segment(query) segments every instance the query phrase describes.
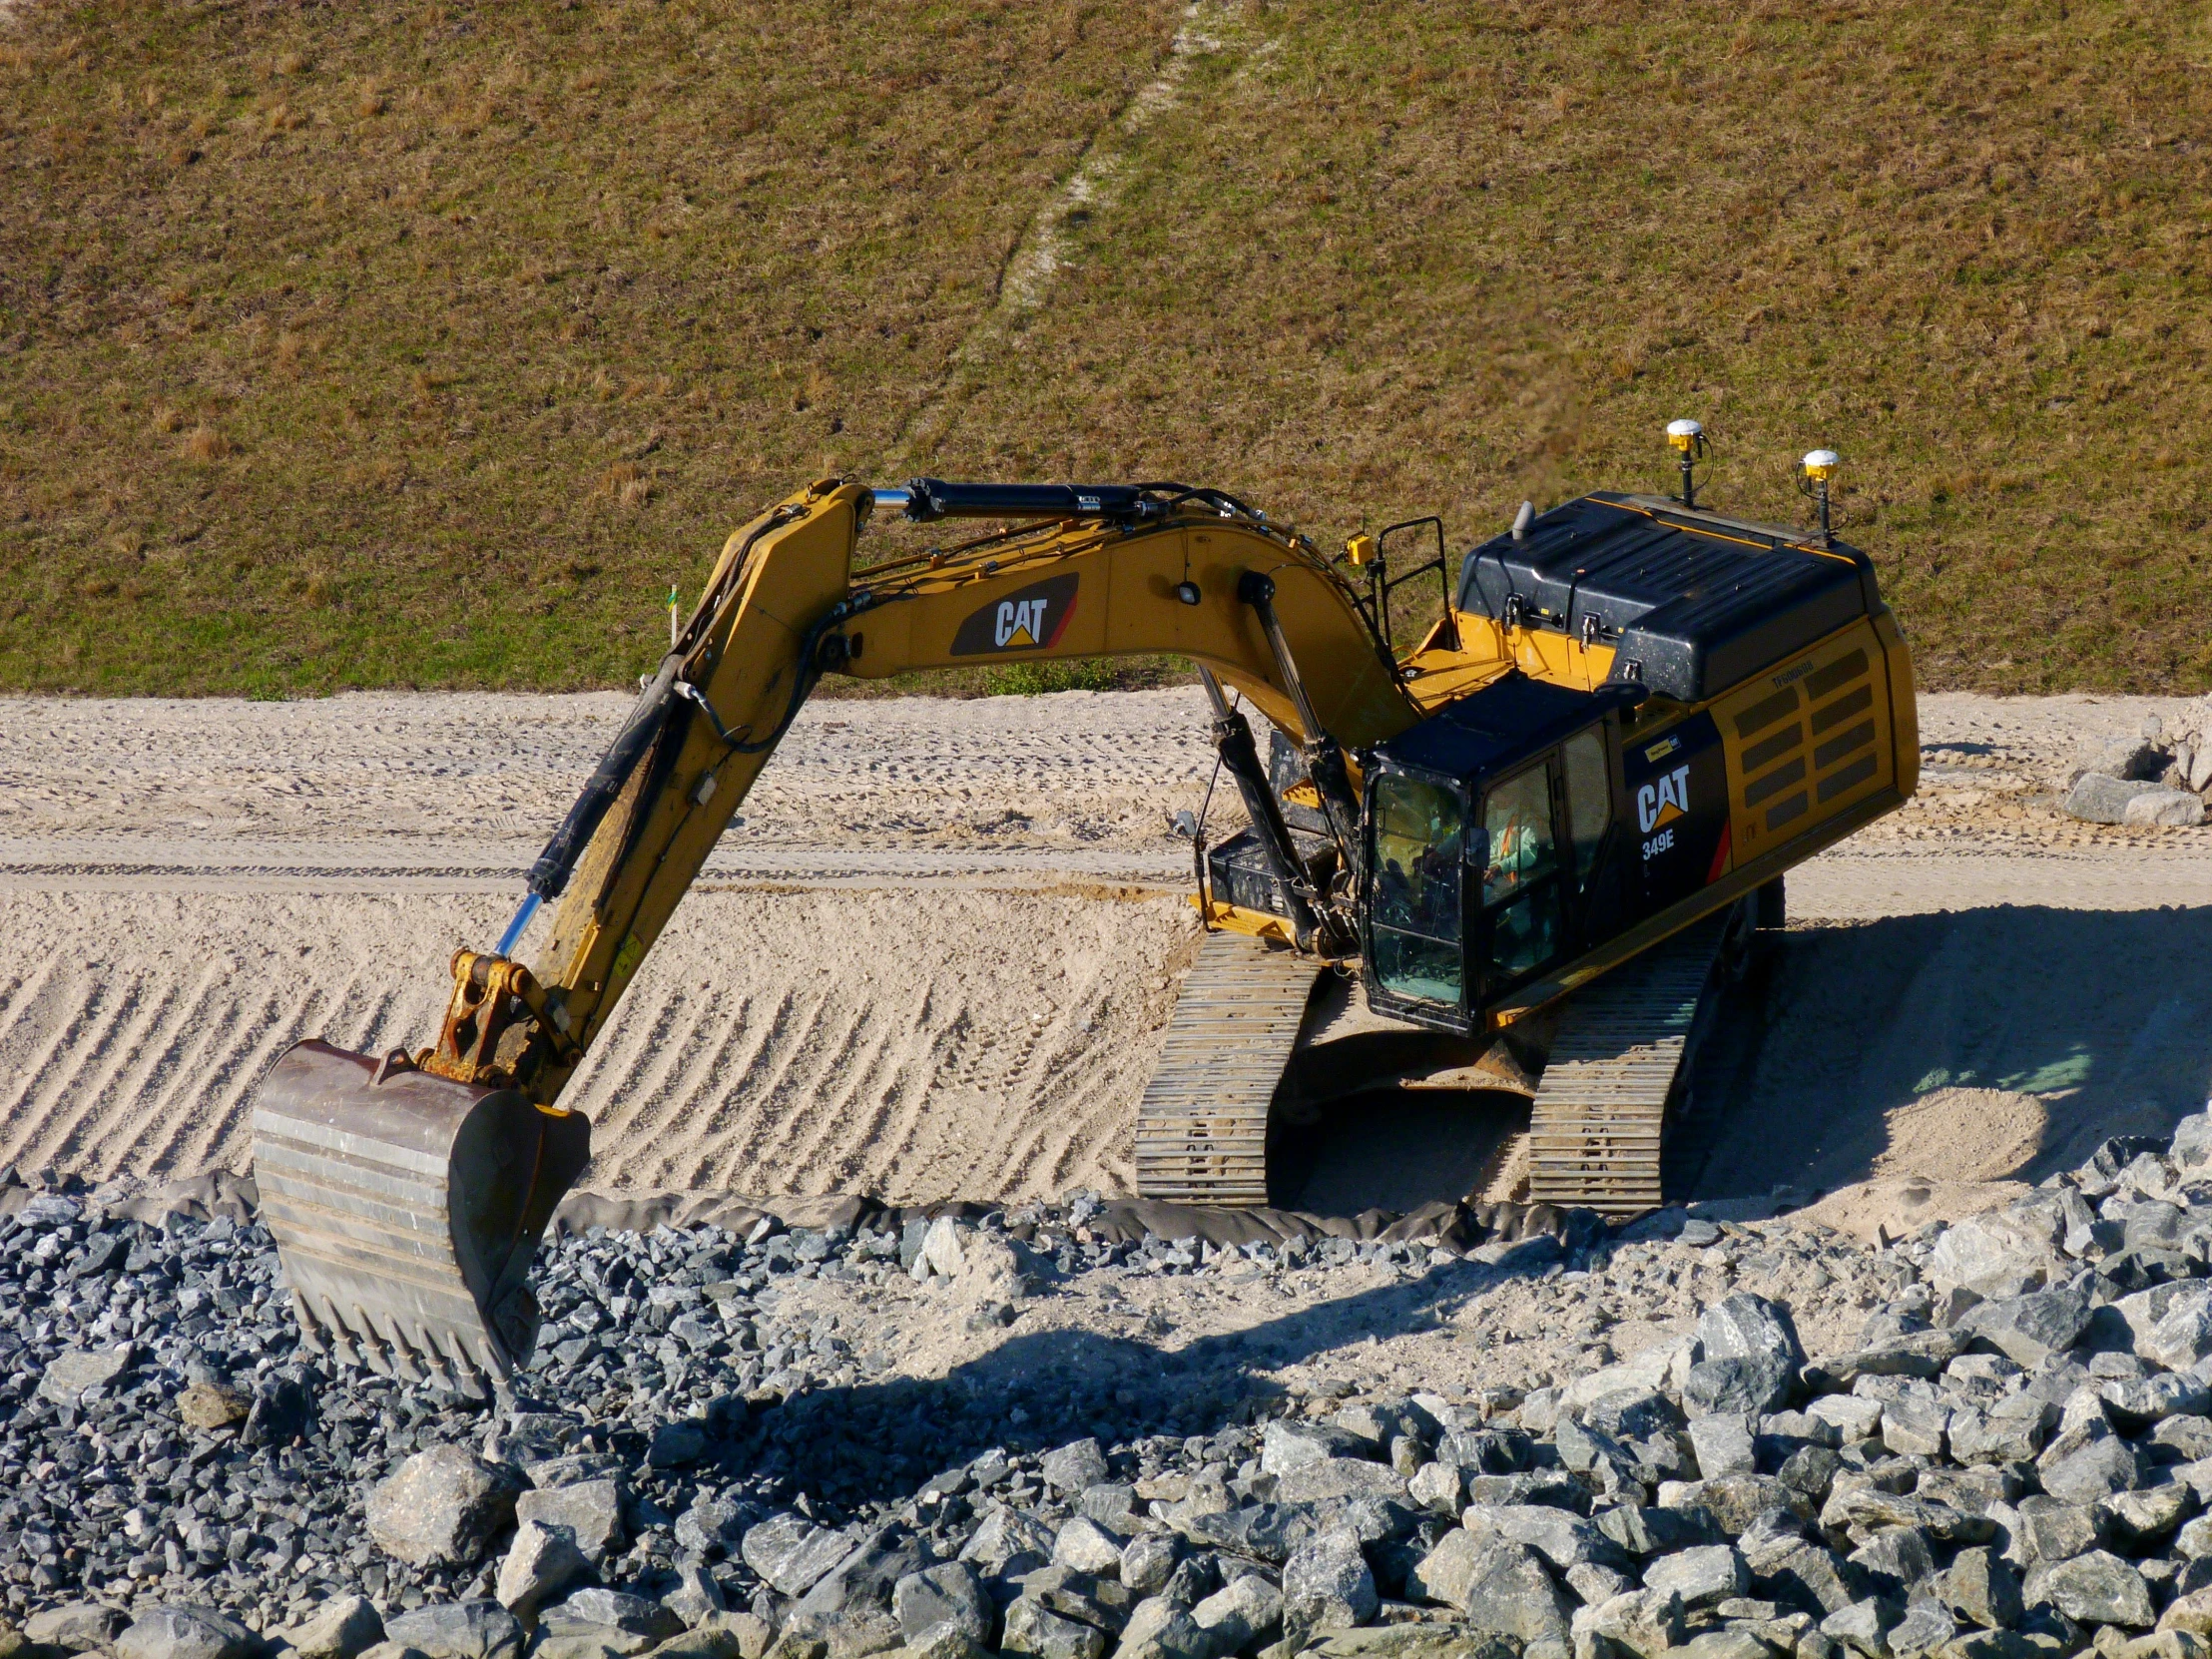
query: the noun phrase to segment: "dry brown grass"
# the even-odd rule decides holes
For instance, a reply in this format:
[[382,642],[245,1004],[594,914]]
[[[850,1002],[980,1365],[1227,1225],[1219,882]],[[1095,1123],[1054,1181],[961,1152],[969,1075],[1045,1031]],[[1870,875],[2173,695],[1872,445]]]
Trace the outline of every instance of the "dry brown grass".
[[[0,62],[0,686],[128,691],[310,690],[357,684],[622,685],[652,656],[668,581],[695,582],[734,520],[811,475],[1183,476],[1227,487],[1329,536],[1434,508],[1462,546],[1530,496],[1666,483],[1663,421],[1695,414],[1719,442],[1710,500],[1765,517],[1797,514],[1788,462],[1819,441],[1845,450],[1848,531],[1875,551],[1932,684],[2015,690],[2212,687],[2212,604],[2203,563],[2212,510],[2207,108],[2212,25],[2117,0],[1995,8],[1889,0],[1661,9],[1603,0],[1445,9],[1267,0],[1220,9],[1173,102],[1132,137],[1115,119],[1159,68],[1182,13],[1175,1],[777,6],[686,0],[292,12],[57,1],[28,9]],[[1033,310],[999,312],[999,276],[1020,238],[1086,152],[1114,160],[1113,190],[1065,222],[1064,262]]]

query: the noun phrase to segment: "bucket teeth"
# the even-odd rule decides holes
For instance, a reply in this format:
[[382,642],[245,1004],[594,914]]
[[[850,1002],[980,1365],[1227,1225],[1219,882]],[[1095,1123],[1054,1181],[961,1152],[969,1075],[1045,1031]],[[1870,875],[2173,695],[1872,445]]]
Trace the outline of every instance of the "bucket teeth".
[[527,1362],[537,1334],[537,1310],[525,1280],[553,1208],[589,1157],[587,1121],[580,1115],[543,1112],[514,1090],[485,1090],[410,1070],[379,1069],[374,1058],[309,1041],[287,1051],[264,1081],[254,1109],[256,1167],[266,1220],[276,1238],[304,1346],[346,1364],[480,1397]]

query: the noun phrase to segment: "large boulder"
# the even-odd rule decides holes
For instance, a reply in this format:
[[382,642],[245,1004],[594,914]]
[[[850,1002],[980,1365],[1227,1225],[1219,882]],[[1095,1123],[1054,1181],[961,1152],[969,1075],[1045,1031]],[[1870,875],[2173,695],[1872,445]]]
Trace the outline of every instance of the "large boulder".
[[891,1609],[909,1647],[920,1646],[935,1633],[947,1628],[959,1631],[977,1648],[989,1648],[996,1624],[996,1611],[978,1573],[970,1564],[954,1561],[921,1568],[900,1578],[893,1587]]
[[107,1648],[130,1621],[128,1616],[113,1606],[95,1602],[68,1602],[42,1609],[28,1616],[22,1634],[31,1645],[77,1653]]
[[438,1445],[409,1457],[396,1472],[372,1489],[365,1504],[366,1529],[372,1541],[386,1553],[411,1565],[472,1566],[486,1555],[492,1540],[514,1520],[519,1482],[510,1467],[488,1463],[461,1446]]
[[853,1540],[849,1533],[819,1527],[796,1512],[786,1512],[764,1521],[745,1532],[740,1553],[746,1565],[779,1594],[796,1599],[802,1596],[851,1552]]
[[1764,1414],[1781,1409],[1793,1397],[1800,1368],[1783,1355],[1769,1354],[1731,1356],[1705,1361],[1691,1367],[1682,1383],[1683,1404],[1693,1419],[1718,1414]]
[[2094,1311],[2091,1295],[2094,1279],[2084,1274],[2069,1286],[1981,1303],[1968,1312],[1958,1328],[1991,1344],[2017,1365],[2032,1369],[2056,1353],[2071,1349],[2087,1329]]
[[[622,1549],[626,1537],[621,1483],[610,1476],[520,1493],[515,1502],[516,1520],[567,1529],[586,1558],[596,1565]],[[691,1518],[689,1512],[679,1523],[679,1542],[683,1524]]]
[[1798,1368],[1804,1364],[1805,1354],[1788,1309],[1751,1293],[1738,1292],[1708,1307],[1699,1320],[1697,1334],[1705,1362],[1740,1357],[1771,1356]]
[[1986,1297],[2008,1298],[2039,1287],[2062,1266],[2058,1247],[2064,1233],[2064,1210],[2053,1196],[2038,1192],[2011,1206],[1962,1219],[1945,1229],[1931,1252],[1925,1274],[1939,1290],[1962,1286]]
[[1303,1641],[1317,1631],[1356,1627],[1372,1621],[1380,1607],[1380,1595],[1371,1570],[1359,1546],[1359,1540],[1350,1534],[1332,1533],[1294,1551],[1285,1563],[1281,1588],[1285,1637]]
[[1455,1607],[1472,1629],[1509,1637],[1524,1644],[1541,1641],[1565,1641],[1569,1638],[1570,1604],[1534,1550],[1496,1534],[1480,1542],[1463,1529],[1450,1532],[1407,1574],[1407,1595]]
[[2134,1565],[2104,1550],[2094,1550],[2069,1560],[2031,1570],[2024,1588],[2025,1599],[2031,1604],[2049,1603],[2070,1618],[2084,1624],[2111,1624],[2136,1629],[2150,1628],[2156,1617],[2149,1587]]
[[1686,1610],[1746,1595],[1750,1588],[1750,1576],[1743,1557],[1733,1545],[1721,1544],[1691,1548],[1657,1558],[1644,1572],[1645,1588],[1678,1594]]
[[326,1600],[294,1624],[276,1633],[274,1644],[289,1648],[301,1659],[352,1659],[384,1639],[382,1621],[373,1603],[358,1595],[338,1595]]
[[1189,1611],[1194,1625],[1205,1634],[1215,1652],[1225,1655],[1245,1652],[1273,1641],[1283,1622],[1284,1598],[1282,1590],[1255,1572],[1237,1576],[1217,1592],[1199,1600]]
[[532,1616],[539,1605],[589,1574],[592,1569],[569,1528],[527,1520],[519,1524],[496,1578],[495,1596],[503,1606],[525,1618]]
[[117,1659],[254,1659],[263,1651],[261,1638],[236,1619],[210,1608],[156,1604],[143,1609],[115,1641]]
[[519,1619],[495,1601],[478,1600],[455,1604],[428,1604],[385,1621],[386,1642],[402,1649],[413,1649],[428,1659],[519,1659],[526,1637]]
[[85,1391],[112,1383],[132,1367],[136,1357],[134,1345],[126,1344],[100,1349],[65,1349],[48,1364],[40,1379],[38,1393],[56,1404],[77,1405]]

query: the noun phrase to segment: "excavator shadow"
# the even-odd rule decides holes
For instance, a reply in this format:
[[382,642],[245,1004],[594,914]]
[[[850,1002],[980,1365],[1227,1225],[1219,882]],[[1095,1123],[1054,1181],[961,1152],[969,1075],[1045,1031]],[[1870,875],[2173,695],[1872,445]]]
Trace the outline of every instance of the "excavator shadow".
[[[1426,1331],[1520,1270],[1452,1264],[1194,1339],[1155,1342],[1066,1327],[1013,1332],[999,1345],[937,1378],[898,1378],[797,1394],[754,1415],[718,1449],[726,1469],[840,1505],[904,1497],[928,1476],[999,1446],[1011,1451],[1039,1451],[1091,1434],[1107,1445],[1155,1435],[1208,1436],[1261,1415],[1287,1388],[1274,1375],[1368,1341]],[[1557,1258],[1544,1255],[1525,1270],[1540,1275]]]
[[1310,1121],[1278,1124],[1271,1144],[1270,1171],[1279,1206],[1318,1215],[1354,1216],[1371,1209],[1405,1213],[1435,1201],[1512,1197],[1513,1155],[1524,1140],[1529,1118],[1528,1096],[1504,1090],[1455,1090],[1394,1087],[1335,1099],[1300,1115]]
[[1679,1196],[1704,1200],[1763,1195],[1787,1187],[1809,1197],[1873,1177],[2030,1181],[2076,1163],[2112,1134],[2167,1134],[2180,1116],[2203,1108],[2212,1074],[2212,907],[2104,911],[2006,905],[1851,922],[1796,924],[1778,938],[1757,1020],[1726,1019],[1697,1059],[1690,1130],[1707,1138]]

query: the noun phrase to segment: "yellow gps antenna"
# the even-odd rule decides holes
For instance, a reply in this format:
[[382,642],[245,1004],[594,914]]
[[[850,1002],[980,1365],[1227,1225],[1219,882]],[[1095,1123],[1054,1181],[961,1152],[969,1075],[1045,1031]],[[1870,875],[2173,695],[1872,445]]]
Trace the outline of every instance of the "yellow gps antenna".
[[1830,502],[1830,481],[1841,465],[1840,455],[1832,449],[1820,448],[1806,453],[1801,464],[1800,491],[1817,500],[1819,529],[1824,547],[1833,545]]
[[1704,454],[1707,446],[1701,424],[1693,419],[1678,419],[1670,422],[1666,429],[1668,441],[1680,454],[1681,501],[1685,508],[1694,509],[1696,505],[1694,493],[1694,467],[1696,460]]

